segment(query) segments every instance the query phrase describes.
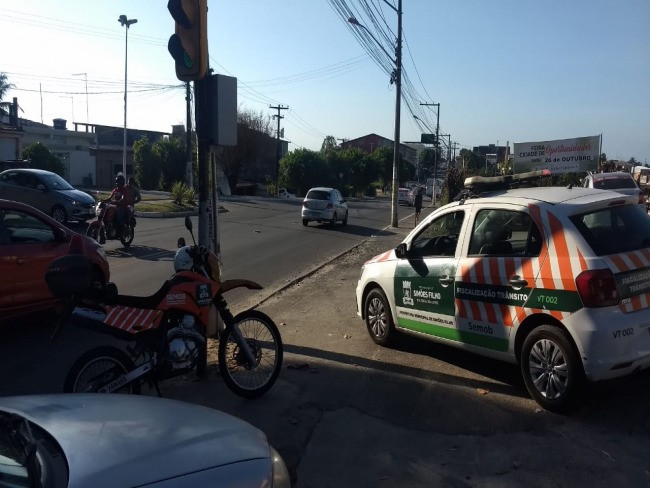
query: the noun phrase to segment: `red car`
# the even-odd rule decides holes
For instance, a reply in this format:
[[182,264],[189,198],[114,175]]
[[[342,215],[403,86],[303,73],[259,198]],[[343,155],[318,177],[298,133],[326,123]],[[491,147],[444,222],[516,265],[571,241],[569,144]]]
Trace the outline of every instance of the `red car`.
[[[21,203],[0,199],[0,325],[25,314],[52,308],[57,303],[49,291],[44,278],[48,266],[55,258],[68,254],[71,238],[75,233],[35,208]],[[82,236],[83,251],[91,260],[95,269],[96,280],[105,283],[110,279],[109,265],[103,247],[89,237]]]

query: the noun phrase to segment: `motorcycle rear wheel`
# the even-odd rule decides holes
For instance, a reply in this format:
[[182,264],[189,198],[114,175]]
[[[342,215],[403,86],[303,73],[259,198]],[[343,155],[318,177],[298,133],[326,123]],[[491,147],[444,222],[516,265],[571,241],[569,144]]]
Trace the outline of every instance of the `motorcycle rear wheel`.
[[[227,324],[219,339],[218,360],[220,373],[228,387],[236,394],[245,398],[254,398],[260,396],[269,390],[276,381],[282,367],[283,349],[280,333],[276,325],[270,317],[258,310],[247,310],[235,316],[232,324]],[[246,359],[233,334],[233,327],[236,327],[250,347],[255,358],[255,363],[251,366]]]
[[[94,393],[120,376],[129,372],[135,368],[133,361],[122,351],[114,347],[106,347],[102,346],[88,351],[81,356],[73,365],[65,379],[64,388],[64,393]],[[114,393],[140,394],[140,381],[135,381],[115,391]]]

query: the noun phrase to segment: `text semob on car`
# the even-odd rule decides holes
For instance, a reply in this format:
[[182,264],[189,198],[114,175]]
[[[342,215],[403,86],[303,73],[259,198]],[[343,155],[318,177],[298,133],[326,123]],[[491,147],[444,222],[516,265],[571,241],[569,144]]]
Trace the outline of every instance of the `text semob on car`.
[[347,225],[348,219],[348,209],[346,201],[338,190],[333,188],[321,187],[317,187],[309,190],[303,201],[301,214],[303,226],[307,226],[310,221],[325,222],[329,223],[333,228],[338,220],[344,225]]
[[74,188],[59,175],[45,170],[24,168],[26,169],[11,169],[0,173],[0,198],[26,203],[49,215],[58,222],[65,223],[69,220],[85,221],[95,216],[95,199],[90,195]]
[[[650,221],[635,196],[594,189],[545,187],[489,192],[448,204],[429,215],[398,246],[364,263],[356,291],[358,313],[365,321],[370,336],[377,344],[389,345],[399,330],[465,349],[471,352],[519,364],[529,394],[544,408],[561,412],[577,405],[585,382],[625,376],[650,366]],[[465,184],[490,183],[497,178],[472,178]]]
[[260,430],[245,422],[220,411],[193,404],[155,397],[113,394],[59,394],[0,398],[0,486],[17,487],[87,488],[154,487],[158,488],[215,487],[249,487],[289,488],[290,480],[285,463]]

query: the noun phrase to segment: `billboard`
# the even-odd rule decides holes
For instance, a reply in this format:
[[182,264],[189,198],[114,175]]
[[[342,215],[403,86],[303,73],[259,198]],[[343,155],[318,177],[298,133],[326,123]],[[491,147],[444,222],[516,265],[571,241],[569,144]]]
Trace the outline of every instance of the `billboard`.
[[588,171],[597,171],[600,151],[600,135],[550,141],[513,143],[514,150],[513,161],[513,173],[521,173],[539,170],[549,169],[552,174]]

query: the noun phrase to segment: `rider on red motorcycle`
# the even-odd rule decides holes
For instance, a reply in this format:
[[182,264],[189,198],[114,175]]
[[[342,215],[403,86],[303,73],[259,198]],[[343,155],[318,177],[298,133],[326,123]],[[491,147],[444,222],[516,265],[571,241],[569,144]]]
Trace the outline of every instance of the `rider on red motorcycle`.
[[125,185],[125,178],[122,173],[118,173],[115,182],[115,186],[111,194],[108,199],[104,200],[105,203],[114,205],[116,208],[116,229],[121,230],[127,217],[127,212],[129,204],[129,200],[127,197],[127,189]]

